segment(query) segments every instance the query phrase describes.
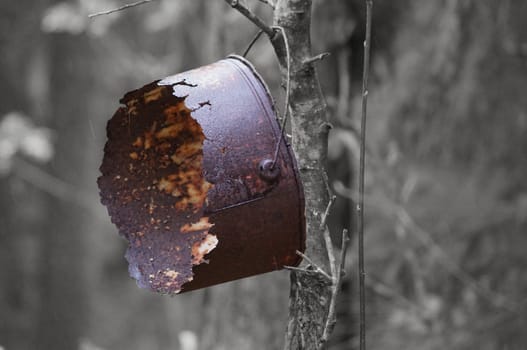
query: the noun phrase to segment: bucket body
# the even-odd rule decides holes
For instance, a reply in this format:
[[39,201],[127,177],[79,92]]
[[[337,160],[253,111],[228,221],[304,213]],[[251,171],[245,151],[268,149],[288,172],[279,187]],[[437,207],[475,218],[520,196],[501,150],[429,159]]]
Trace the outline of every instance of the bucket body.
[[[293,153],[280,131],[271,97],[265,84],[250,63],[237,55],[212,64],[172,76],[127,93],[121,101],[122,105],[107,124],[108,139],[98,181],[101,198],[120,234],[130,242],[126,255],[131,275],[141,287],[168,294],[191,290],[280,269],[285,265],[297,266],[301,260],[295,251],[305,251],[305,228],[303,191]],[[278,157],[273,162],[279,140]]]

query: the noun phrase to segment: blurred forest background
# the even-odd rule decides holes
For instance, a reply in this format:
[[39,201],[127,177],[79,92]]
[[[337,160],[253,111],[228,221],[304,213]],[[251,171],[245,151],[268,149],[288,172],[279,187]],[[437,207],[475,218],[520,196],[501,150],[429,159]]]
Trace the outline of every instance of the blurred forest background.
[[[96,180],[106,137],[105,125],[125,92],[160,78],[216,61],[231,53],[242,53],[257,28],[220,0],[163,0],[115,14],[89,19],[87,14],[124,4],[115,0],[30,1],[1,1],[0,7],[0,349],[108,350],[171,349],[280,349],[287,320],[289,280],[285,270],[172,297],[161,296],[139,289],[128,275],[124,253],[126,247],[99,201]],[[373,48],[367,144],[366,253],[368,316],[367,345],[372,349],[526,349],[527,343],[527,56],[527,2],[520,0],[480,0],[402,1],[376,0],[374,6]],[[313,8],[313,53],[328,51],[332,55],[317,65],[332,121],[329,173],[332,187],[339,196],[330,221],[338,248],[341,228],[353,225],[351,201],[356,188],[357,141],[364,28],[364,3],[358,0],[317,0]],[[353,245],[338,310],[339,321],[329,348],[350,350],[356,346],[357,320],[356,252]],[[268,41],[261,39],[248,56],[267,81],[275,96],[280,96],[278,65]],[[250,6],[270,22],[271,11],[263,3],[250,0]]]

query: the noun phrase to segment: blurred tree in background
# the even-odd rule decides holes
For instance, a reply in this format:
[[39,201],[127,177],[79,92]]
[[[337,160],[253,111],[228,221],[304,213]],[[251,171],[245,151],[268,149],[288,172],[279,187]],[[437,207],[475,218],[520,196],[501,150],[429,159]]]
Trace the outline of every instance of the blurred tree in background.
[[[96,182],[105,136],[105,124],[123,93],[151,81],[223,58],[231,52],[241,53],[257,29],[222,1],[161,0],[138,8],[89,20],[87,14],[121,4],[111,0],[21,1],[0,3],[0,346],[9,349],[279,349],[282,345],[287,315],[288,275],[280,271],[169,298],[138,289],[126,270],[125,247],[98,201]],[[373,54],[367,146],[366,244],[368,301],[368,347],[387,349],[523,349],[526,343],[527,229],[527,98],[527,4],[519,0],[444,0],[435,2],[378,0],[374,2]],[[315,53],[329,51],[332,55],[318,65],[334,128],[330,136],[330,181],[339,198],[331,219],[333,233],[353,224],[351,199],[354,195],[364,24],[364,3],[358,0],[314,0],[313,31]],[[351,253],[339,306],[339,322],[329,347],[336,350],[355,347],[355,253]],[[248,54],[277,97],[281,94],[277,61],[269,44],[262,40]],[[272,13],[256,0],[249,5],[265,19]]]

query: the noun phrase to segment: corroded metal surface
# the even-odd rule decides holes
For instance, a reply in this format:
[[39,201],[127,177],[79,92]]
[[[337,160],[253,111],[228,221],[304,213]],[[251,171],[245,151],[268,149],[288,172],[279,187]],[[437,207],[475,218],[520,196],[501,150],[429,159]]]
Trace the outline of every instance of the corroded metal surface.
[[269,94],[261,79],[247,61],[235,56],[210,65],[154,82],[127,94],[120,100],[123,104],[108,123],[108,140],[98,182],[102,201],[120,232],[130,243],[126,256],[131,276],[136,279],[139,286],[168,294],[204,287],[278,269],[286,265],[295,266],[300,262],[295,250],[304,250],[305,238],[303,194],[292,152],[284,143],[280,149],[276,168],[270,168],[277,140],[281,137]]

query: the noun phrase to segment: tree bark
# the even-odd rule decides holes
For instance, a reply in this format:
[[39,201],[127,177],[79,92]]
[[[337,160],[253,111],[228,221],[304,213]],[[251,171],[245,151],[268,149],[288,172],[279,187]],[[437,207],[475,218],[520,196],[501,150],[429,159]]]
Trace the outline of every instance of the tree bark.
[[[310,34],[311,12],[311,0],[278,0],[275,6],[273,23],[275,27],[283,28],[289,48],[290,67],[288,76],[287,48],[281,31],[277,31],[272,41],[280,64],[283,84],[290,78],[290,90],[289,103],[292,131],[292,145],[297,157],[300,174],[303,183],[306,203],[306,255],[323,270],[329,271],[329,261],[323,234],[325,228],[320,226],[329,200],[325,170],[327,154],[327,140],[329,128],[326,113],[326,106],[313,62],[308,62],[312,56]],[[330,282],[318,273],[305,273],[292,271],[291,276],[289,319],[286,336],[285,349],[318,349],[326,321],[331,294]],[[304,261],[300,267],[306,268],[308,264]]]

